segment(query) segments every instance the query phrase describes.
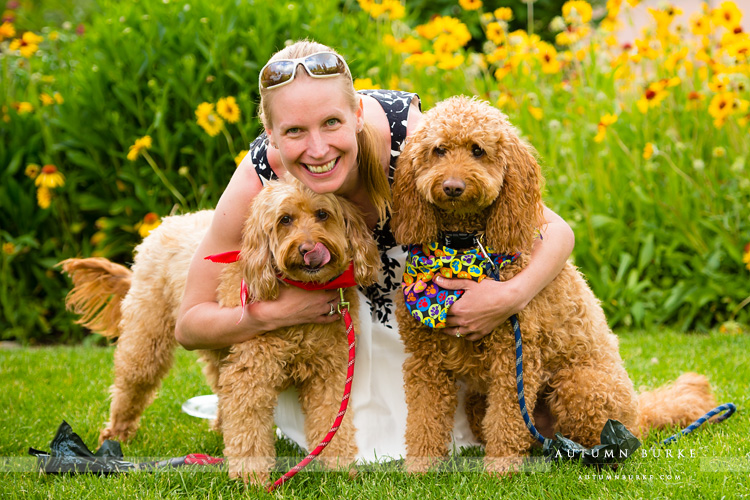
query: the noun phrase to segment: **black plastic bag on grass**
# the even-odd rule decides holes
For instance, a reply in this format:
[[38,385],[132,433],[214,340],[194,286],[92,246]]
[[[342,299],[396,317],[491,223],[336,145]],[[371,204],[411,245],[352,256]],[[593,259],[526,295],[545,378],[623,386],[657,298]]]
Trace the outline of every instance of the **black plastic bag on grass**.
[[555,439],[546,439],[543,446],[543,454],[550,461],[562,460],[579,461],[585,465],[597,467],[608,466],[615,468],[634,453],[642,444],[620,421],[609,419],[605,425],[602,431],[600,440],[601,444],[591,448],[587,448],[563,436],[559,433],[555,433]]
[[38,470],[49,474],[70,473],[83,473],[108,474],[138,470],[149,470],[166,467],[177,467],[185,465],[217,465],[222,463],[224,459],[211,457],[207,455],[195,454],[158,461],[135,463],[124,460],[120,444],[116,441],[106,440],[96,452],[91,452],[79,436],[75,433],[67,422],[63,421],[59,427],[55,436],[50,444],[50,453],[29,447],[29,454],[38,457]]

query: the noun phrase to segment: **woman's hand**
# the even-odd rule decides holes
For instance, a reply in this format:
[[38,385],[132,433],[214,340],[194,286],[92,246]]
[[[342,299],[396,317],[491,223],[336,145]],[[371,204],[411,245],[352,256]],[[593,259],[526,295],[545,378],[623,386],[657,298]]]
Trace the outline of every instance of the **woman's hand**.
[[520,312],[534,296],[529,297],[518,287],[514,281],[517,277],[505,282],[496,281],[490,278],[485,279],[479,283],[469,279],[448,279],[441,276],[434,279],[440,287],[450,290],[465,290],[464,294],[449,308],[446,320],[446,328],[441,329],[446,335],[464,337],[468,340],[475,341],[484,337],[506,321],[511,316]]
[[253,327],[264,332],[295,325],[313,323],[332,323],[340,318],[338,312],[339,294],[337,290],[327,290],[309,291],[283,284],[279,288],[279,296],[273,301],[252,302],[247,304],[243,321],[253,322]]

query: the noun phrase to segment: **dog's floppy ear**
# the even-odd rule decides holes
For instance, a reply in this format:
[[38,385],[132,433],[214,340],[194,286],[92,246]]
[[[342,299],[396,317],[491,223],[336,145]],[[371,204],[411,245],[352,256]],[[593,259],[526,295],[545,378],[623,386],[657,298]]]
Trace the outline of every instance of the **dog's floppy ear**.
[[486,227],[487,244],[498,251],[509,254],[530,249],[536,229],[540,229],[544,221],[541,194],[541,170],[529,146],[520,139],[513,128],[504,128],[499,147],[502,152],[499,160],[505,164],[496,165],[496,168],[504,168],[505,172],[502,189],[497,199],[491,207]]
[[397,242],[402,245],[426,243],[436,240],[438,235],[437,219],[434,208],[417,192],[416,183],[416,168],[419,162],[426,161],[423,149],[420,145],[420,134],[418,130],[415,135],[408,139],[404,150],[400,156],[394,173],[392,214],[391,221],[392,230]]
[[365,222],[361,212],[356,206],[344,199],[337,197],[342,209],[342,213],[346,228],[346,235],[352,255],[354,264],[355,280],[359,286],[368,286],[374,283],[380,266],[380,257],[376,242]]
[[[242,246],[240,256],[243,268],[243,276],[247,285],[248,297],[250,301],[264,301],[277,299],[279,291],[279,283],[276,269],[274,265],[275,259],[270,246],[273,238],[272,231],[275,215],[274,210],[267,210],[261,206],[256,196],[256,203],[252,204],[249,215],[244,225]],[[257,196],[263,196],[262,192]]]

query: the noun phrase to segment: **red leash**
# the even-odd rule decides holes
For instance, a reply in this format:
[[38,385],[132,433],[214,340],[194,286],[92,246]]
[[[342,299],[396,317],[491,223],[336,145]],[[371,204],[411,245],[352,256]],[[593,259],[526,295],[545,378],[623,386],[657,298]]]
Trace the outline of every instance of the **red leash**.
[[341,405],[338,413],[330,430],[318,446],[301,461],[282,476],[273,484],[267,487],[267,491],[270,492],[282,485],[305,467],[320,454],[327,445],[328,445],[339,428],[346,412],[348,406],[353,378],[355,359],[355,334],[351,317],[349,313],[349,302],[344,302],[343,289],[339,289],[341,300],[338,307],[338,312],[343,315],[349,347],[349,357],[347,371],[347,376]]

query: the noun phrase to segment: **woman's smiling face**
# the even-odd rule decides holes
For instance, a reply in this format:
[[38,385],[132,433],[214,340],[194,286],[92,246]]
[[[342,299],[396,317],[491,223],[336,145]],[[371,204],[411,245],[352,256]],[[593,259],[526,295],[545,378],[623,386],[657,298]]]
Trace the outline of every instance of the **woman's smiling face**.
[[[320,193],[332,192],[344,195],[354,190],[358,182],[357,147],[357,133],[363,125],[364,119],[361,101],[357,108],[353,109],[341,88],[342,78],[316,79],[308,77],[304,69],[300,67],[293,82],[273,91],[273,96],[270,101],[271,129],[266,130],[272,145],[278,148],[281,160],[286,170],[314,191]],[[344,79],[343,84],[352,85]]]

